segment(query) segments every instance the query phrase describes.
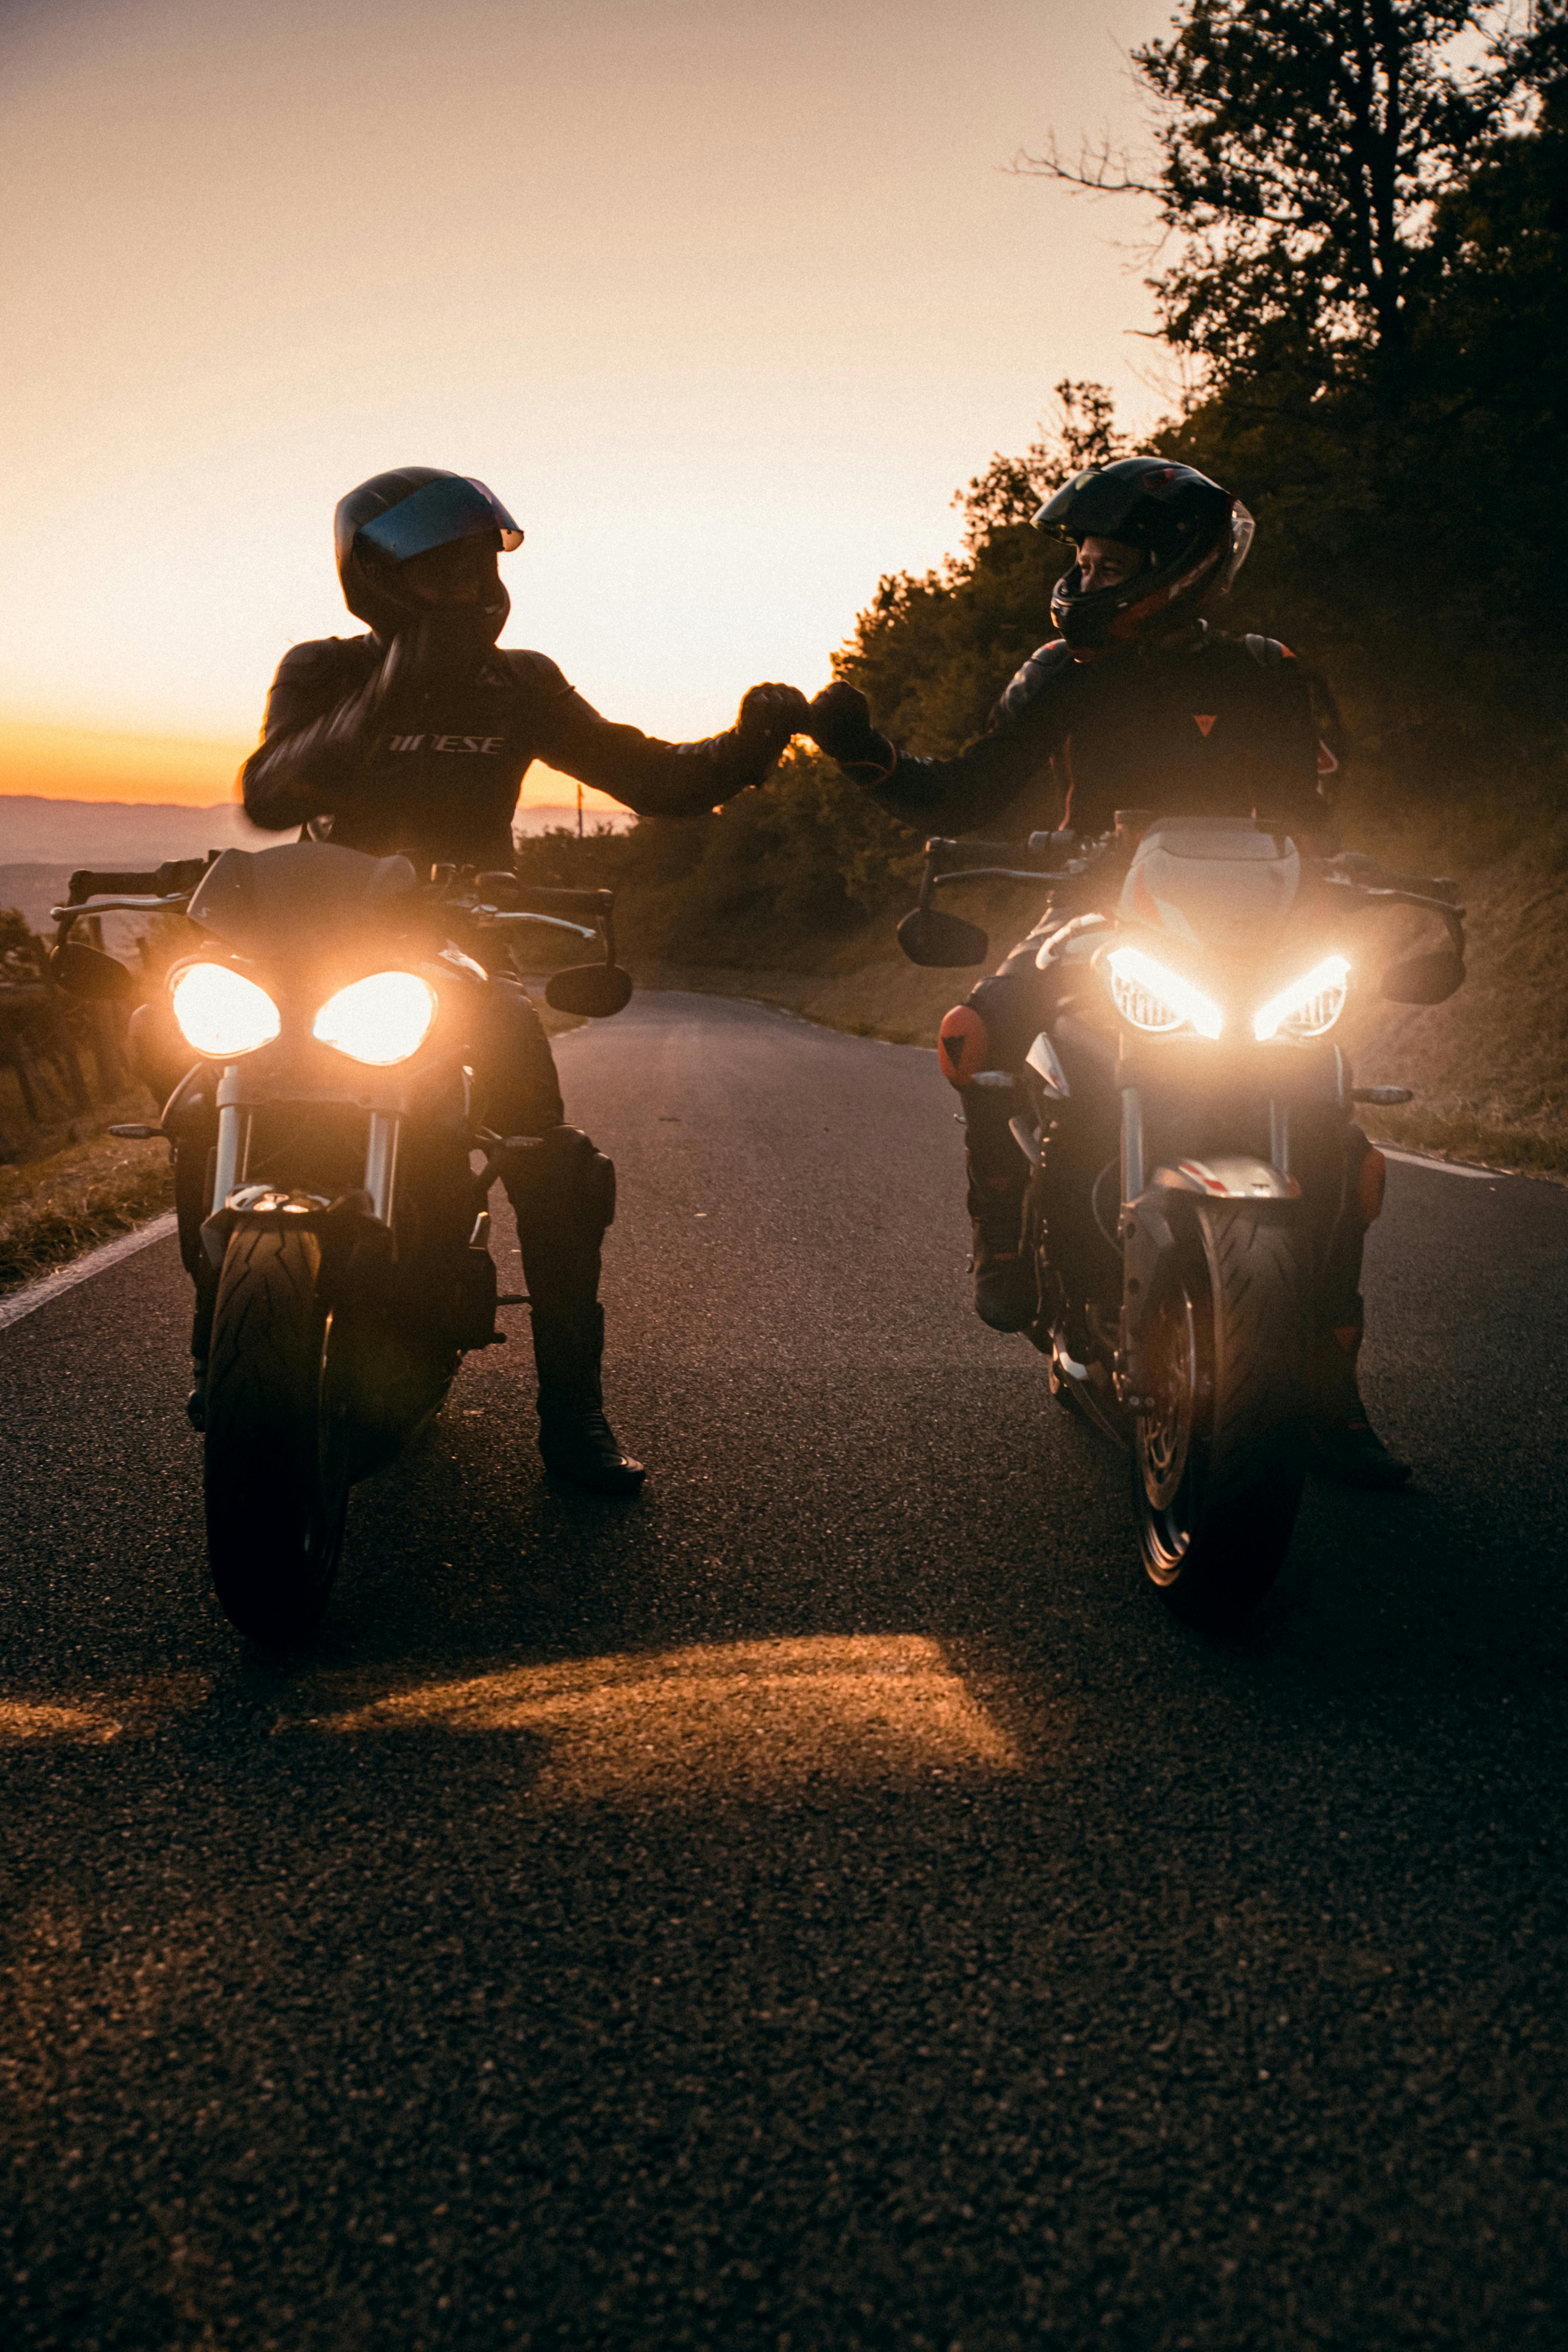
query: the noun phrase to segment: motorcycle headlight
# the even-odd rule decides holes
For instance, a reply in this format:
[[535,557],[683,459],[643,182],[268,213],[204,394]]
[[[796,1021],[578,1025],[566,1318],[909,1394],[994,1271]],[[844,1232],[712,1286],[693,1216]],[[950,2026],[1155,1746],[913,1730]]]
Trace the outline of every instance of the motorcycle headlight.
[[1170,1034],[1190,1026],[1201,1036],[1217,1039],[1224,1026],[1220,1007],[1196,986],[1137,947],[1124,946],[1112,950],[1108,957],[1112,997],[1119,1012],[1134,1027],[1152,1034]]
[[436,992],[419,975],[390,970],[363,978],[342,988],[319,1009],[312,1024],[313,1038],[363,1064],[383,1067],[412,1056],[425,1039],[436,1013]]
[[202,1055],[226,1060],[237,1058],[272,1042],[280,1034],[281,1019],[278,1006],[265,989],[227,966],[211,963],[195,963],[176,973],[170,985],[171,1002],[176,1023],[187,1043]]
[[1338,1020],[1346,1003],[1349,961],[1341,955],[1329,956],[1260,1008],[1254,1017],[1254,1034],[1258,1041],[1268,1041],[1282,1033],[1300,1039],[1324,1034]]

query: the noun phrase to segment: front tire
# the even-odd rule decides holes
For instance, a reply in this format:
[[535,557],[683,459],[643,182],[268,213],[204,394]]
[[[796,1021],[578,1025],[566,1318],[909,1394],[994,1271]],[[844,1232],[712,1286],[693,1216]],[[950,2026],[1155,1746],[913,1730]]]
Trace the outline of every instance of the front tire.
[[321,1622],[341,1556],[352,1467],[351,1420],[331,1376],[331,1316],[317,1300],[320,1245],[312,1234],[243,1229],[230,1236],[215,1307],[206,1395],[205,1471],[208,1556],[214,1587],[224,1612],[241,1633],[274,1647],[308,1638]]
[[1132,1491],[1142,1565],[1165,1601],[1183,1616],[1214,1627],[1237,1622],[1261,1601],[1284,1564],[1302,1488],[1301,1423],[1305,1365],[1307,1276],[1296,1220],[1251,1206],[1194,1202],[1178,1255],[1147,1327],[1146,1355],[1156,1409],[1136,1422],[1131,1462]]

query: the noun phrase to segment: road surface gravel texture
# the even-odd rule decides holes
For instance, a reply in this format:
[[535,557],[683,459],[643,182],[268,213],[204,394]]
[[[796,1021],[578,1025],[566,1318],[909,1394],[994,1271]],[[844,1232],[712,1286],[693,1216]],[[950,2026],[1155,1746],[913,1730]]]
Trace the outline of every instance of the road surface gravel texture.
[[197,1447],[182,1419],[187,1297],[166,1237],[0,1332],[5,1606],[2,2339],[17,2352],[531,2347],[1014,2352],[1014,2347],[1560,2347],[1568,2341],[1563,1549],[1568,1194],[1399,1163],[1370,1254],[1369,1399],[1418,1471],[1405,1498],[1309,1493],[1286,1578],[1244,1635],[1217,1641],[1173,1622],[1137,1575],[1122,1465],[1048,1402],[1041,1360],[968,1311],[958,1130],[932,1055],[828,1033],[749,1003],[664,994],[560,1045],[570,1111],[619,1162],[623,1208],[606,1253],[613,1407],[654,1476],[631,1506],[574,1498],[538,1471],[523,1309],[503,1310],[512,1343],[468,1362],[437,1431],[353,1503],[347,1562],[320,1644],[291,1663],[247,1654],[205,1591]]

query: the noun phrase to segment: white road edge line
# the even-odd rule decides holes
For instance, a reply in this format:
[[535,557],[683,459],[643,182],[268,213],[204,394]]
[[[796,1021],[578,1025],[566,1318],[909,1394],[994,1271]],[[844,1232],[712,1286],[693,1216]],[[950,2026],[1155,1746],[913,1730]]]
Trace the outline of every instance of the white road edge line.
[[0,1301],[0,1331],[45,1306],[67,1291],[175,1232],[178,1219],[172,1210],[73,1261]]
[[1474,1181],[1485,1181],[1495,1183],[1505,1180],[1508,1171],[1451,1161],[1434,1156],[1401,1150],[1385,1145],[1378,1147],[1387,1159]]

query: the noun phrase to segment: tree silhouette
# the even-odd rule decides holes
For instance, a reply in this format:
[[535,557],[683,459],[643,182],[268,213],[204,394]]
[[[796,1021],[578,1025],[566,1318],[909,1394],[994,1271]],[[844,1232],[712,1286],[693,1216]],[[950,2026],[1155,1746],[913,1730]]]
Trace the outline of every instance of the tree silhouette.
[[1211,383],[1287,378],[1302,393],[1369,368],[1395,383],[1422,294],[1435,207],[1466,180],[1479,155],[1519,111],[1526,78],[1526,31],[1517,7],[1445,0],[1189,0],[1173,37],[1134,49],[1131,61],[1156,110],[1156,167],[1143,174],[1106,146],[1084,150],[1076,167],[1064,162],[1055,144],[1016,167],[1100,194],[1137,194],[1154,200],[1166,232],[1182,242],[1175,266],[1152,279],[1166,339],[1204,363]]

